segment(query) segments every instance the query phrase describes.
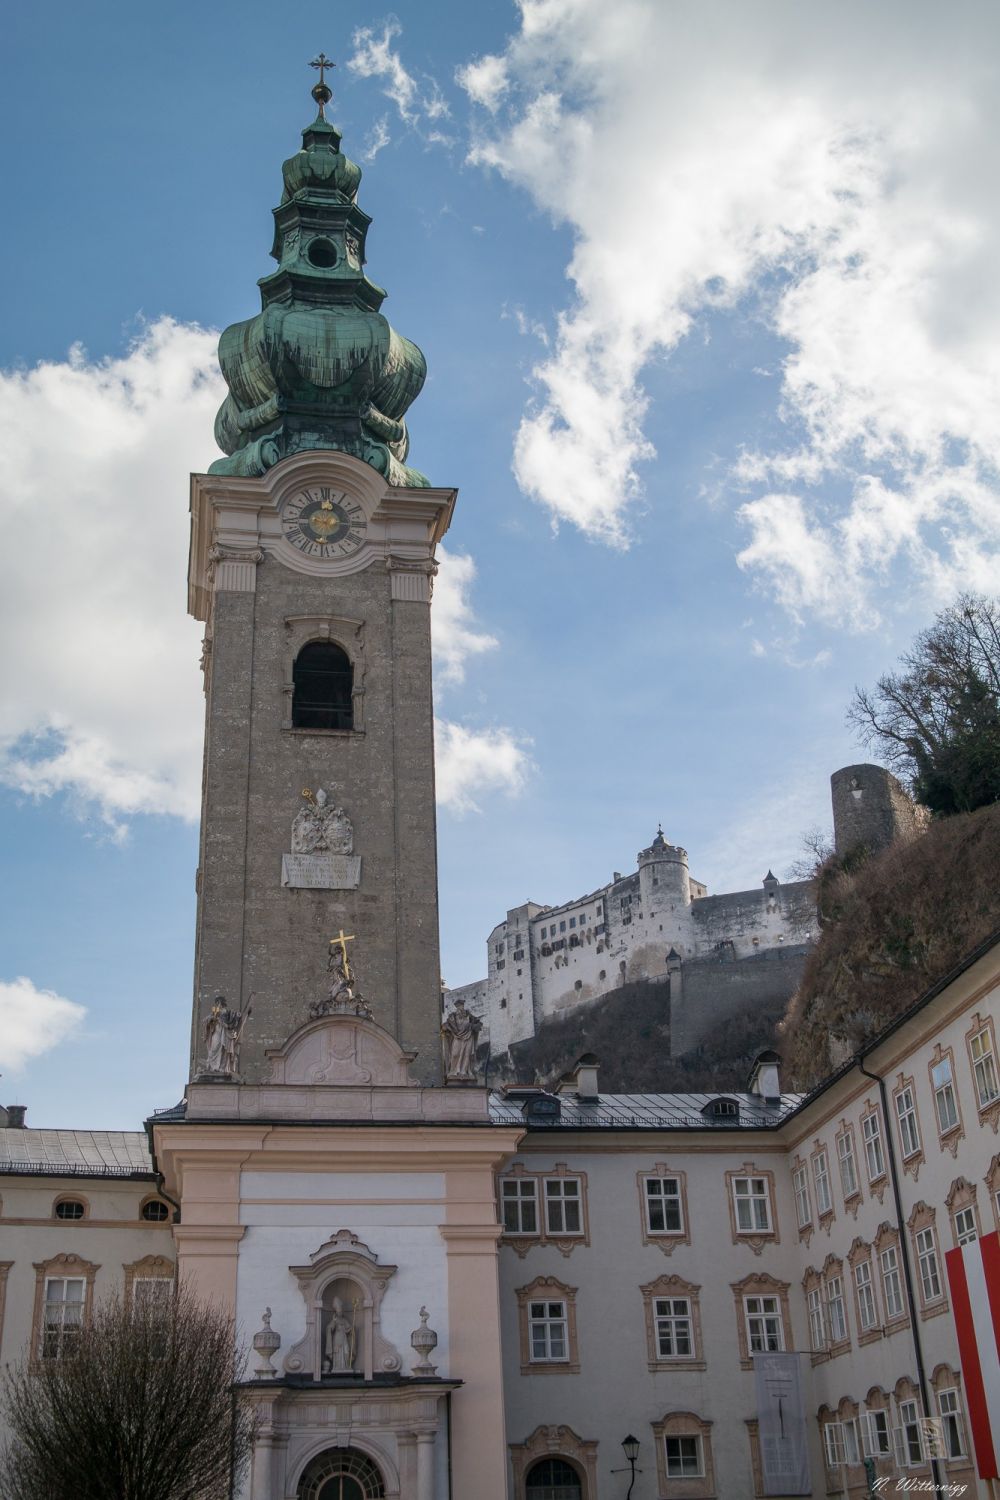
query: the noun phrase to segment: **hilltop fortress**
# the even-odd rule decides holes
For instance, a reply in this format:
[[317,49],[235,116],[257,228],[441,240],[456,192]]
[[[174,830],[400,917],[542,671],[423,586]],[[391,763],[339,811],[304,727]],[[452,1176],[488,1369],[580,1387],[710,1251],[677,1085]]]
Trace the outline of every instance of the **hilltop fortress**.
[[[480,1042],[488,1041],[493,1057],[502,1057],[514,1044],[530,1039],[547,1020],[560,1018],[634,981],[660,982],[669,1011],[672,1056],[687,1054],[729,1018],[750,1005],[777,1016],[796,989],[806,955],[817,938],[818,923],[811,881],[781,882],[769,869],[759,888],[715,895],[689,873],[687,850],[668,841],[660,828],[647,848],[638,851],[636,870],[626,875],[616,871],[605,886],[555,906],[528,901],[511,909],[487,936],[487,978],[446,991],[446,1009],[460,998],[484,1022]],[[865,764],[845,767],[830,777],[835,847],[839,855],[862,844],[873,851],[919,830],[920,813],[896,778],[880,766]]]

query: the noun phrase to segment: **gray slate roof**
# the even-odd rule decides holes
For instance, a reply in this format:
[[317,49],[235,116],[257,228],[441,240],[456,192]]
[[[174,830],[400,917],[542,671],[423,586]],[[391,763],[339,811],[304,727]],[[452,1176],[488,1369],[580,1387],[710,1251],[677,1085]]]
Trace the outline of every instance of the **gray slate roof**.
[[68,1175],[98,1177],[152,1176],[153,1172],[146,1134],[134,1131],[99,1131],[1,1128],[0,1133],[0,1174]]
[[[783,1094],[778,1105],[769,1104],[758,1095],[744,1092],[724,1093],[600,1094],[595,1101],[582,1101],[570,1094],[559,1095],[560,1115],[559,1120],[537,1120],[530,1123],[534,1129],[685,1129],[742,1130],[775,1127],[794,1111],[804,1096],[797,1094]],[[490,1100],[491,1123],[521,1125],[527,1123],[521,1100],[509,1099],[493,1093]],[[739,1105],[739,1116],[715,1120],[702,1114],[703,1107],[718,1098],[732,1099]]]

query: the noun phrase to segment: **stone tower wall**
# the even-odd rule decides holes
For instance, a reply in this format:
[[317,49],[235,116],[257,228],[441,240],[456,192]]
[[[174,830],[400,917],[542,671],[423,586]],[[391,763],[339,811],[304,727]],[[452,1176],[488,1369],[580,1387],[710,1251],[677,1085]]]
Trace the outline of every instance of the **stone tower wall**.
[[896,777],[883,767],[866,763],[841,768],[830,777],[836,854],[843,856],[862,846],[874,853],[885,849],[899,838],[912,838],[926,825],[926,814],[917,806]]

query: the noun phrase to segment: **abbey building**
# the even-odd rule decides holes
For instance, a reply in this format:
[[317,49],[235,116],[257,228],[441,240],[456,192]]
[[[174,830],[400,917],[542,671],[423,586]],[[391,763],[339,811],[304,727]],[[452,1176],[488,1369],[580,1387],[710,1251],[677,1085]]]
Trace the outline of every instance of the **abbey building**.
[[[1000,1225],[1000,1086],[996,1033],[1000,941],[987,944],[807,1099],[781,1092],[779,1059],[762,1054],[743,1092],[721,1097],[602,1093],[599,1060],[586,1056],[559,1089],[487,1090],[476,1071],[474,1020],[463,1001],[440,1016],[429,618],[436,553],[457,499],[409,466],[406,414],[424,379],[423,356],[381,316],[382,291],[365,275],[368,219],[356,202],[361,172],[342,152],[319,84],[319,114],[286,164],[261,312],[223,334],[219,354],[229,390],[215,429],[225,457],[191,480],[190,611],[205,624],[206,740],[189,1081],[182,1101],[133,1133],[36,1130],[13,1108],[0,1116],[0,1360],[60,1360],[103,1291],[167,1296],[177,1277],[232,1313],[255,1354],[245,1396],[257,1410],[256,1446],[239,1500],[618,1500],[631,1481],[633,1498],[864,1495],[867,1472],[958,1484],[981,1496],[944,1256]],[[609,968],[624,928],[624,888],[553,911],[525,909],[504,934],[547,963],[558,955]],[[639,859],[632,920],[649,954],[660,951],[659,921],[696,959],[706,892],[689,878],[683,852],[656,839]],[[801,895],[765,881],[744,940],[806,942],[811,922]]]

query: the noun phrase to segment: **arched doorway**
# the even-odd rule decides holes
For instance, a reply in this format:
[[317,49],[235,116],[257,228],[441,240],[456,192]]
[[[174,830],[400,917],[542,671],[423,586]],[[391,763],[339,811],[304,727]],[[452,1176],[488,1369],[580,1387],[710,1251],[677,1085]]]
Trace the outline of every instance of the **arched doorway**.
[[579,1473],[563,1458],[545,1458],[532,1465],[525,1478],[525,1500],[583,1500],[583,1488]]
[[383,1500],[385,1490],[381,1474],[373,1461],[365,1454],[355,1449],[326,1450],[310,1462],[298,1485],[297,1500]]

